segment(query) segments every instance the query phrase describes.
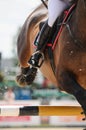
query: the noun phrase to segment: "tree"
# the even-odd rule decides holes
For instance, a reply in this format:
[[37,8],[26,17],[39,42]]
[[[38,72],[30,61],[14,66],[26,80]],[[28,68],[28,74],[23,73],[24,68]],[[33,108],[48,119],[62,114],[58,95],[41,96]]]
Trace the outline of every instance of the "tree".
[[21,27],[18,27],[18,29],[16,33],[13,37],[13,41],[12,42],[13,45],[12,48],[13,46],[12,50],[14,62],[15,67],[17,65],[18,65],[17,52],[17,40],[19,33],[21,29]]
[[4,77],[2,73],[0,73],[0,83],[4,82]]

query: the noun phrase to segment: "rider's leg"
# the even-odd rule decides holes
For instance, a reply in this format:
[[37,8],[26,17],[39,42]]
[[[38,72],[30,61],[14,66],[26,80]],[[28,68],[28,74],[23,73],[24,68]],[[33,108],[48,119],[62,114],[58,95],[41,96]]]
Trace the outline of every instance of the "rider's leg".
[[48,5],[48,18],[49,16],[48,24],[51,28],[52,27],[57,18],[61,15],[61,13],[71,4],[67,1],[69,0],[49,0]]
[[49,0],[48,3],[48,22],[45,23],[42,28],[39,34],[39,36],[36,42],[38,42],[38,46],[36,51],[37,52],[33,54],[29,61],[30,65],[31,64],[33,65],[31,66],[38,67],[39,61],[42,56],[40,52],[42,52],[44,49],[49,38],[50,38],[51,34],[52,27],[55,22],[57,18],[57,16],[58,18],[60,14],[61,16],[61,14],[64,10],[65,9],[68,7],[68,3],[66,2],[64,1],[66,0]]

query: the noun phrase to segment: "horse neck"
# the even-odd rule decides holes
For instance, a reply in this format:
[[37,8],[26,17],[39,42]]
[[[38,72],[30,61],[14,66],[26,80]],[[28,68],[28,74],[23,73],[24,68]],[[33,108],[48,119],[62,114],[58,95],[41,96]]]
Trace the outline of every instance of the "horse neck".
[[86,2],[85,4],[86,0],[85,1],[83,0],[78,0],[77,6],[72,19],[72,20],[71,24],[72,23],[71,27],[72,25],[72,29],[74,33],[74,34],[76,37],[77,38],[81,41],[86,42],[86,4],[85,6]]

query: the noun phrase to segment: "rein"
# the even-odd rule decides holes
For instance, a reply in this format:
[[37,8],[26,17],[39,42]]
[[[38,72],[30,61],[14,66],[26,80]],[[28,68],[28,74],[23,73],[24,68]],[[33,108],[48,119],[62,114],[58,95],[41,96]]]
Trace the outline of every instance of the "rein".
[[[51,44],[48,45],[48,52],[51,65],[52,69],[54,73],[55,76],[55,66],[53,54],[53,50],[54,50],[57,43],[59,37],[63,29],[63,25],[67,25],[65,26],[69,25],[67,23],[67,21],[69,21],[73,13],[74,12],[72,12],[76,5],[77,4],[73,4],[69,10],[65,12],[66,14],[66,16],[64,18],[62,24],[61,22],[61,26],[56,38],[53,45]],[[73,38],[73,36],[69,26],[67,27],[69,30],[71,35]],[[71,14],[70,15],[70,13],[71,13]],[[69,28],[68,28],[68,27],[69,27]]]
[[[68,22],[64,23],[65,24],[67,29],[69,32],[70,36],[73,40],[76,45],[77,43],[77,46],[83,49],[85,48],[82,46],[82,41],[81,41],[75,37],[75,36],[72,30],[71,29],[70,24],[69,26],[69,21],[72,16],[72,14],[75,12],[73,12],[69,18],[70,19],[66,21]],[[85,0],[83,0],[84,8],[86,10]]]
[[[76,5],[77,4],[73,4],[69,10],[69,11],[64,12],[66,13],[66,15],[62,23],[61,24],[60,30],[59,31],[54,42],[53,47],[52,45],[52,50],[54,50],[58,40],[61,33],[63,29],[63,27],[67,22],[67,20],[68,22],[70,17],[69,16],[70,13]],[[69,17],[69,18],[68,19],[68,17]]]
[[48,7],[45,1],[43,0],[41,0],[45,7],[48,9]]
[[77,44],[77,46],[83,49],[82,44],[82,42],[74,36],[74,34],[70,27],[71,26],[67,23],[65,23],[67,30],[68,28],[69,33],[75,44]]

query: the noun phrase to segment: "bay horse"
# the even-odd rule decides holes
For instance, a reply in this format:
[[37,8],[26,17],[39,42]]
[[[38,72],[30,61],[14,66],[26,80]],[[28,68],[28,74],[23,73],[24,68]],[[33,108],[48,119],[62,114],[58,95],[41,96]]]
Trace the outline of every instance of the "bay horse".
[[[46,51],[45,59],[43,65],[39,68],[45,77],[51,81],[56,86],[62,91],[64,91],[75,96],[75,97],[80,104],[83,109],[85,116],[86,114],[86,0],[78,0],[77,3],[76,7],[68,23],[64,24],[63,30],[62,31],[60,35],[54,50],[53,51],[55,66],[55,75],[52,70],[47,52]],[[43,5],[41,5],[38,7],[32,12],[26,20],[22,28],[18,37],[17,46],[18,58],[20,66],[21,71],[20,75],[17,76],[17,82],[21,85],[26,85],[27,83],[25,79],[26,78],[23,73],[22,69],[24,70],[25,68],[25,73],[28,73],[30,68],[30,63],[29,65],[28,61],[34,51],[34,48],[32,43],[34,42],[35,38],[39,31],[39,25],[41,21],[45,21],[47,18],[47,11]],[[33,82],[33,80],[35,76],[33,76],[32,80]],[[26,80],[29,80],[29,76],[28,79]],[[35,74],[37,73],[32,73]]]

